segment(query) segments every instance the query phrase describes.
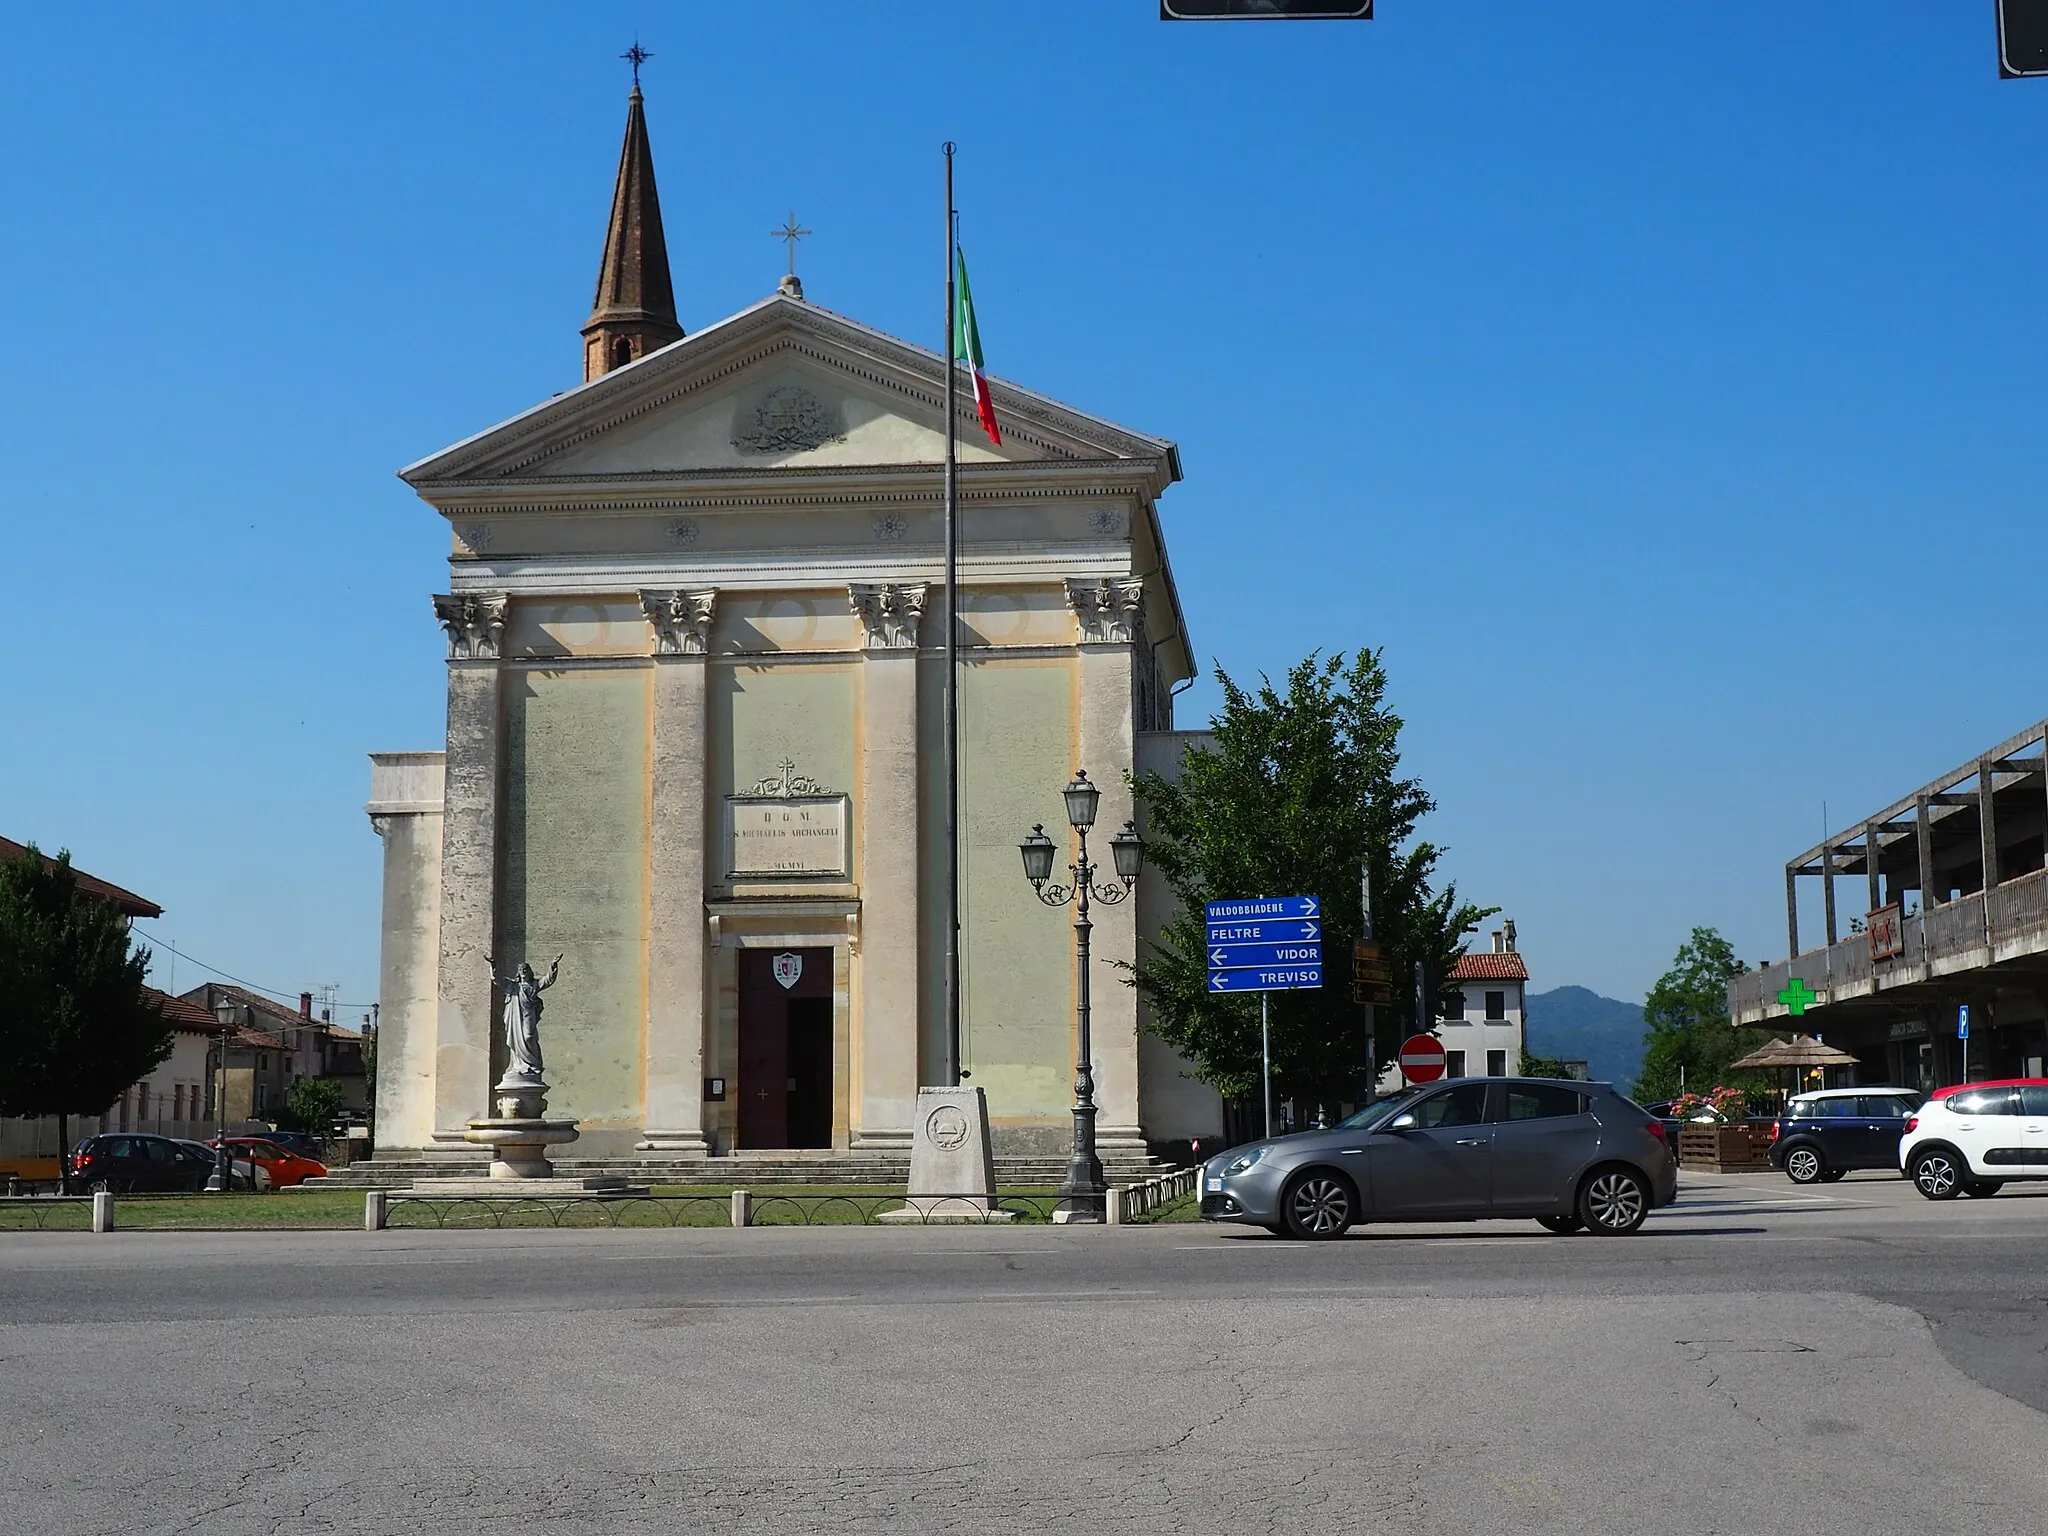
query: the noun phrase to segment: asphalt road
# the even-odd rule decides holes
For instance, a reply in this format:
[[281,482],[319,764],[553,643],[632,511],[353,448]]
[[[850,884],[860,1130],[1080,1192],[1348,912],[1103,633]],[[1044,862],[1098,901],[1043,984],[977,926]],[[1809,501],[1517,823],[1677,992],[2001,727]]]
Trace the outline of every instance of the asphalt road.
[[1302,1246],[1227,1227],[1039,1228],[0,1235],[0,1532],[269,1533],[1073,1532],[1566,1532],[2037,1533],[2048,1523],[2048,1186],[2010,1188],[1995,1200],[1932,1207],[1896,1180],[1859,1177],[1809,1194],[1774,1176],[1687,1179],[1681,1205],[1631,1239],[1555,1238],[1524,1222],[1368,1230],[1338,1244]]

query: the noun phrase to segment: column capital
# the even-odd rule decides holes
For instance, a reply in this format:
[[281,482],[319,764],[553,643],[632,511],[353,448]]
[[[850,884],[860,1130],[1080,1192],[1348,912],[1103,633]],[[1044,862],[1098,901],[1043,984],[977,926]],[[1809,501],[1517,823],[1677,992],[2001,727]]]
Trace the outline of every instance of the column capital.
[[856,583],[849,586],[850,602],[863,627],[862,648],[869,651],[917,649],[928,583],[876,584]]
[[433,600],[436,617],[447,632],[450,659],[498,660],[509,603],[507,593],[474,592],[458,594],[435,594]]
[[1141,644],[1144,636],[1144,581],[1142,577],[1112,578],[1067,579],[1065,595],[1079,622],[1082,643]]
[[655,631],[655,655],[707,655],[717,596],[717,589],[691,590],[642,590],[638,593],[645,615]]

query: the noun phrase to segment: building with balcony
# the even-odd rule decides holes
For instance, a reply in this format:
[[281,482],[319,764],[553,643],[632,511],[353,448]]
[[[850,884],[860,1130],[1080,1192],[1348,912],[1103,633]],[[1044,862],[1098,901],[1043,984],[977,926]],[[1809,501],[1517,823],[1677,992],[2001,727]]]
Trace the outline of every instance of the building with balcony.
[[[1814,1033],[1857,1057],[1856,1081],[1928,1088],[1966,1080],[1958,1023],[1966,1006],[1970,1028],[1967,1079],[2042,1075],[2048,1056],[2048,813],[2048,720],[2030,727],[1800,854],[1785,865],[1788,959],[1736,977],[1727,992],[1734,1024]],[[1825,943],[1802,951],[1798,907],[1802,880],[1819,881]],[[1848,892],[1862,895],[1862,909],[1841,933],[1839,903]]]

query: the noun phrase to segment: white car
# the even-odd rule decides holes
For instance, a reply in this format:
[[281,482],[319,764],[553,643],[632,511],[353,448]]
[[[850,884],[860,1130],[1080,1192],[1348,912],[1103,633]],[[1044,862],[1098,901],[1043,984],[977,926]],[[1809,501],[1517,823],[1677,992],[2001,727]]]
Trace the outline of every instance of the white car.
[[1907,1121],[1900,1145],[1900,1166],[1923,1196],[1931,1200],[1948,1200],[1960,1194],[1983,1199],[1996,1193],[2007,1180],[2048,1178],[2048,1078],[1959,1085],[1939,1091]]

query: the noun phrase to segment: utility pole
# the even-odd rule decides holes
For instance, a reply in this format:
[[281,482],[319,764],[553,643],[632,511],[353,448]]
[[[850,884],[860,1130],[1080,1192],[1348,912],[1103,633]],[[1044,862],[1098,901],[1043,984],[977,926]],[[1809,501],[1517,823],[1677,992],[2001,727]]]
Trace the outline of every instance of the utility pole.
[[[1376,1045],[1376,1005],[1369,990],[1366,994],[1364,1034],[1366,1073],[1361,1105],[1372,1101],[1377,1082]],[[1369,944],[1375,941],[1371,895],[1369,862],[1362,860],[1360,870],[1361,939]]]

